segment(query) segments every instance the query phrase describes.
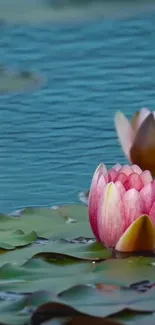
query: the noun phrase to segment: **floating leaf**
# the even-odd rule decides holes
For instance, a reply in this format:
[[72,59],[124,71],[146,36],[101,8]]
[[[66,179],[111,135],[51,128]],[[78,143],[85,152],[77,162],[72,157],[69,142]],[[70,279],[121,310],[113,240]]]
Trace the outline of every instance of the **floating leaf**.
[[[135,311],[134,318],[140,312],[150,312],[155,311],[155,287],[148,287],[148,291],[137,290],[137,284],[132,282],[140,276],[140,270],[144,270],[143,277],[152,278],[152,282],[155,277],[154,272],[154,268],[151,264],[154,260],[151,258],[136,258],[121,260],[114,260],[95,264],[91,262],[80,262],[67,259],[62,261],[58,260],[47,259],[48,261],[37,258],[31,259],[21,267],[10,264],[6,264],[0,268],[0,291],[8,293],[9,298],[11,292],[22,293],[21,300],[18,294],[18,300],[15,296],[16,301],[13,301],[11,294],[11,299],[13,312],[7,298],[3,297],[3,312],[1,316],[1,302],[0,305],[0,322],[4,321],[5,317],[10,318],[8,324],[12,324],[11,315],[16,318],[22,315],[29,318],[33,311],[32,324],[39,324],[46,320],[53,319],[53,317],[69,317],[74,319],[73,317],[85,315],[91,317],[95,317],[94,320],[114,315],[114,319],[109,321],[115,322],[115,318],[119,321],[119,312],[129,310]],[[8,311],[8,317],[6,314],[5,304],[7,305]],[[23,324],[20,317],[17,324]],[[123,273],[126,280],[122,278]],[[51,293],[46,293],[50,289]],[[35,292],[37,289],[40,293]],[[29,294],[33,291],[33,295]]]
[[[131,290],[120,289],[119,291],[106,294],[100,291],[95,287],[90,286],[86,285],[79,285],[71,288],[59,294],[59,300],[57,299],[41,306],[34,312],[32,319],[32,324],[35,318],[38,318],[38,324],[41,316],[45,318],[45,320],[55,317],[67,317],[65,316],[72,317],[79,315],[77,313],[87,316],[98,317],[107,317],[111,315],[127,309],[132,310],[136,310],[136,308],[141,308],[143,305],[143,311],[147,312],[149,309],[155,310],[155,304],[153,307],[153,303],[155,296],[155,291],[152,295],[144,294],[142,295],[136,292],[136,293]],[[134,306],[136,301],[136,307]],[[149,307],[151,303],[151,308]]]
[[130,257],[132,258],[124,259],[112,259],[96,265],[95,272],[100,273],[102,279],[103,276],[104,278],[104,282],[113,284],[117,284],[122,286],[126,285],[129,286],[134,283],[138,283],[142,281],[146,281],[148,280],[154,282],[155,282],[155,268],[150,264],[154,263],[155,259],[155,258],[137,257]]
[[34,292],[37,290],[49,290],[49,287],[53,292],[58,293],[76,284],[94,283],[97,275],[93,273],[94,265],[92,262],[82,263],[71,259],[67,259],[62,261],[58,261],[54,259],[49,261],[50,263],[41,259],[30,259],[26,264],[21,267],[17,266],[14,262],[14,264],[7,263],[0,268],[0,290],[4,292],[5,291],[12,291],[17,293],[30,292]]
[[102,244],[98,243],[84,244],[72,244],[65,242],[61,241],[53,242],[50,241],[41,245],[32,244],[31,246],[20,249],[17,249],[12,252],[7,252],[0,256],[0,265],[4,265],[6,263],[11,262],[21,265],[34,256],[38,256],[49,259],[62,260],[66,260],[69,258],[73,258],[78,260],[93,261],[102,261],[107,258],[112,257],[112,251],[104,248]]
[[55,208],[28,208],[24,209],[21,213],[23,217],[17,217],[15,218],[12,216],[9,217],[4,215],[0,215],[0,230],[15,230],[20,229],[27,233],[33,230],[36,232],[38,237],[47,238],[58,239],[62,238],[64,239],[71,240],[77,238],[77,237],[92,238],[93,236],[88,220],[88,215],[87,208],[82,205],[72,205],[68,206],[63,206]]
[[[102,244],[95,242],[89,225],[87,207],[83,205],[70,205],[53,208],[24,208],[16,217],[0,214],[0,245],[1,249],[0,260],[0,323],[17,325],[27,324],[32,316],[32,325],[41,324],[46,321],[56,325],[56,317],[60,325],[76,325],[80,316],[81,322],[85,319],[100,325],[103,320],[107,322],[126,324],[131,320],[136,321],[148,317],[147,313],[155,312],[155,257],[133,257],[121,259],[113,259],[114,252],[105,248]],[[122,313],[126,315],[125,319],[121,318]],[[132,316],[128,320],[129,311]]]
[[[40,87],[44,82],[43,78],[42,78],[38,75],[36,75],[29,71],[13,71],[9,70],[2,66],[0,68],[0,94],[2,94],[19,91],[27,90],[31,90],[31,89],[39,86]],[[0,14],[1,16],[1,12]]]
[[33,231],[32,231],[28,233],[24,233],[22,230],[18,229],[19,230],[4,230],[0,230],[0,248],[8,250],[14,249],[17,247],[25,246],[30,244],[36,241],[37,237],[36,233]]
[[[21,295],[21,298],[18,294],[18,299],[14,298],[16,299],[13,301],[11,296],[11,300],[7,299],[3,301],[0,302],[0,324],[11,325],[24,325],[29,323],[30,319],[31,316],[34,310],[42,304],[52,300],[52,298],[56,296],[51,293],[43,291],[44,292],[36,292],[33,294],[25,294]],[[9,298],[10,294],[9,292],[8,296]]]

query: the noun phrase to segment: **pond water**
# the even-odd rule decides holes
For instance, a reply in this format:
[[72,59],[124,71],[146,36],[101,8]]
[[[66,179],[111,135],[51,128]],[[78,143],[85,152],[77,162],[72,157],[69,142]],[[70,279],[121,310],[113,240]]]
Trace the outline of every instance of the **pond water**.
[[1,26],[0,49],[1,57],[1,63],[14,68],[29,70],[42,74],[46,79],[46,83],[39,89],[23,93],[14,93],[0,96],[0,207],[1,211],[11,211],[21,206],[34,205],[53,205],[78,201],[78,192],[88,188],[93,171],[102,160],[109,166],[117,162],[125,163],[126,161],[118,142],[114,126],[113,118],[116,110],[122,110],[129,116],[144,105],[153,109],[155,104],[155,31],[154,22],[155,18],[153,14],[146,17],[116,21],[108,21],[98,20],[84,23],[50,24],[39,26],[20,25],[14,23]]

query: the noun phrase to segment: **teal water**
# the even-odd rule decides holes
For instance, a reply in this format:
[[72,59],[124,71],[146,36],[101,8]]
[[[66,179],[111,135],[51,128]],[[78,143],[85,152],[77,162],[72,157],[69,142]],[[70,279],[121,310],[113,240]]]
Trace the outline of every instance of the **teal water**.
[[14,93],[0,96],[0,211],[11,211],[21,206],[34,205],[49,205],[73,202],[78,200],[77,196],[80,191],[88,188],[92,174],[97,165],[102,161],[109,166],[117,162],[124,163],[126,160],[119,145],[114,128],[113,118],[116,110],[122,110],[129,116],[144,105],[153,109],[155,104],[155,15],[122,21],[96,21],[78,24],[74,23],[36,26],[12,24],[1,26],[0,43],[0,53],[1,63],[17,68],[26,69],[42,74],[47,80],[46,84],[40,89],[24,93]]

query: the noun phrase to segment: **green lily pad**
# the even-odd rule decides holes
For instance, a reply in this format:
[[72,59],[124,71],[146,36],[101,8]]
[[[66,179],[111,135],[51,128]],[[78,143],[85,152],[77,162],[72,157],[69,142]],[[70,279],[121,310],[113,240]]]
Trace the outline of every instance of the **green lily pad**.
[[[133,258],[121,260],[111,260],[97,264],[92,263],[91,261],[83,262],[67,258],[61,261],[50,258],[44,260],[38,257],[31,259],[22,266],[10,263],[3,265],[0,269],[0,300],[2,300],[1,293],[6,292],[6,295],[11,296],[12,304],[8,304],[8,300],[4,297],[3,301],[0,302],[0,322],[10,319],[6,324],[12,324],[11,319],[11,314],[13,320],[18,318],[18,324],[22,324],[21,314],[24,316],[24,321],[32,315],[32,324],[39,324],[46,320],[56,317],[62,316],[71,318],[78,315],[83,315],[96,318],[110,317],[114,315],[112,322],[118,321],[122,321],[120,312],[128,310],[132,310],[132,318],[126,313],[126,320],[125,324],[130,324],[129,320],[142,318],[141,312],[155,312],[155,286],[152,286],[155,282],[154,268],[153,264],[155,260],[154,258]],[[152,285],[144,291],[139,290],[139,288],[133,281],[141,281],[149,279]],[[12,293],[21,293],[27,296],[24,297],[17,294],[16,302],[12,299]],[[1,316],[1,306],[4,308]],[[5,305],[8,309],[8,314],[7,316]],[[29,293],[33,293],[32,297]],[[145,314],[145,317],[149,315]]]
[[71,244],[66,242],[59,241],[55,242],[48,242],[41,245],[34,244],[24,248],[20,249],[16,249],[15,251],[7,252],[4,254],[0,255],[0,266],[10,262],[12,263],[16,263],[16,265],[22,265],[28,260],[34,256],[36,257],[41,257],[47,259],[63,260],[65,261],[69,258],[73,258],[74,260],[85,261],[102,261],[105,259],[112,257],[112,251],[104,248],[102,244],[98,243],[78,244]]
[[130,257],[132,258],[124,259],[111,259],[97,265],[94,272],[98,272],[98,276],[100,273],[100,279],[104,278],[104,282],[109,283],[111,283],[121,285],[129,286],[133,283],[139,283],[139,282],[148,280],[153,282],[154,284],[155,280],[155,268],[154,264],[155,262],[155,258],[139,257]]
[[33,294],[31,294],[17,295],[8,293],[8,299],[1,299],[0,304],[0,324],[9,325],[23,325],[30,324],[30,319],[33,312],[36,308],[38,305],[39,307],[41,303],[46,303],[47,301],[52,300],[53,296],[52,293],[41,292],[37,292]]
[[[100,243],[80,244],[74,244],[74,245],[67,243],[58,242],[54,243],[49,243],[42,248],[40,247],[39,247],[35,250],[38,251],[39,249],[39,254],[38,252],[32,256],[38,257],[39,256],[44,257],[48,259],[53,256],[56,256],[58,259],[62,257],[61,256],[65,259],[66,258],[71,257],[82,260],[94,261],[98,262],[106,259],[112,257],[112,250],[104,248],[104,246]],[[37,247],[31,246],[31,251]]]
[[21,310],[24,308],[25,300],[26,299],[22,299],[16,302],[5,301],[0,303],[0,321],[2,325],[25,325],[29,319],[30,317],[30,316],[26,314],[26,315],[20,314]]
[[82,283],[83,284],[90,283],[94,283],[96,276],[93,272],[94,264],[90,262],[84,263],[77,262],[71,259],[67,259],[61,263],[54,260],[49,263],[40,259],[32,259],[21,267],[14,264],[16,263],[10,264],[10,263],[3,265],[0,269],[0,291],[4,292],[7,291],[12,291],[17,293],[34,292],[37,290],[50,290],[55,293],[58,293],[71,287],[74,285]]
[[[56,319],[53,315],[58,313],[58,306],[59,308],[59,317],[60,323],[56,324],[73,324],[78,325],[80,320],[81,325],[88,319],[90,325],[116,325],[115,321],[111,320],[106,320],[102,318],[98,317],[81,316],[79,312],[74,312],[73,308],[66,305],[62,311],[62,306],[59,301],[59,297],[58,297],[51,292],[45,291],[38,291],[31,294],[26,294],[20,297],[15,301],[9,300],[1,302],[0,307],[0,318],[1,324],[14,325],[21,325],[30,324],[34,325],[45,324],[45,320],[51,319],[48,324],[54,324]],[[71,317],[72,318],[66,317],[61,317],[64,311],[72,311],[76,314]],[[48,311],[48,303],[51,308]],[[11,295],[8,294],[8,297],[11,298]],[[51,305],[51,300],[53,302]]]
[[[128,288],[120,288],[116,291],[111,293],[103,292],[99,290],[94,286],[90,285],[77,285],[62,292],[57,296],[55,293],[44,290],[39,291],[32,294],[27,294],[25,293],[23,297],[17,296],[15,303],[12,299],[11,303],[7,301],[0,302],[0,321],[3,321],[7,319],[7,324],[14,324],[11,320],[11,315],[14,316],[13,320],[18,318],[18,324],[23,324],[21,316],[24,315],[24,321],[29,319],[32,314],[31,324],[41,324],[44,319],[44,321],[58,317],[65,319],[66,317],[70,317],[70,319],[75,321],[74,317],[81,316],[89,317],[90,321],[98,321],[104,317],[110,317],[108,325],[113,324],[116,322],[120,321],[120,324],[135,324],[130,321],[136,319],[136,324],[142,319],[150,321],[154,319],[155,314],[150,313],[148,316],[148,310],[151,311],[155,309],[154,301],[155,297],[155,291],[146,295],[147,294],[141,294],[132,290],[128,290]],[[143,313],[139,313],[136,309],[143,309]],[[51,283],[49,277],[49,286],[51,289]],[[131,310],[130,314],[127,310]],[[113,314],[114,318],[110,318]],[[108,322],[108,318],[106,318],[107,324]],[[12,295],[8,294],[9,298]],[[7,314],[6,311],[6,306],[7,308]]]
[[14,249],[17,247],[25,246],[30,244],[36,241],[37,240],[37,236],[35,232],[33,231],[32,231],[28,233],[24,233],[22,230],[18,229],[16,230],[0,230],[0,248],[9,250]]
[[137,307],[143,305],[143,311],[147,312],[151,310],[149,309],[155,310],[155,306],[153,302],[155,298],[155,290],[152,294],[142,295],[140,293],[125,289],[121,289],[118,291],[106,294],[99,291],[96,287],[85,285],[81,285],[79,286],[75,286],[59,294],[59,300],[58,298],[53,301],[46,303],[41,306],[35,311],[33,315],[33,319],[39,317],[43,315],[48,319],[53,318],[53,314],[57,317],[61,315],[61,317],[69,316],[73,316],[78,313],[83,315],[95,317],[107,317],[111,315],[127,309],[132,310],[136,310],[135,305],[135,301]]
[[95,241],[88,221],[88,210],[86,206],[76,204],[50,208],[25,208],[19,212],[16,217],[0,214],[0,288],[0,323],[8,324],[27,324],[31,317],[32,324],[41,324],[46,320],[53,323],[53,317],[64,316],[66,325],[77,325],[79,316],[82,323],[84,318],[98,325],[104,318],[108,322],[124,324],[137,323],[141,319],[147,319],[146,317],[155,317],[151,313],[155,313],[155,257],[133,257],[121,259],[113,259],[113,251],[107,249],[101,244]]
[[58,239],[62,238],[63,239],[71,240],[80,237],[89,238],[93,237],[92,231],[89,224],[87,207],[85,207],[82,205],[68,205],[54,208],[27,208],[22,211],[21,217],[12,217],[0,215],[0,230],[15,230],[20,229],[26,232],[34,230],[37,234],[38,237],[47,238]]
[[0,66],[0,94],[4,94],[8,93],[13,92],[28,90],[34,89],[37,87],[40,87],[44,82],[43,78],[40,77],[40,76],[29,71],[12,71],[2,66]]

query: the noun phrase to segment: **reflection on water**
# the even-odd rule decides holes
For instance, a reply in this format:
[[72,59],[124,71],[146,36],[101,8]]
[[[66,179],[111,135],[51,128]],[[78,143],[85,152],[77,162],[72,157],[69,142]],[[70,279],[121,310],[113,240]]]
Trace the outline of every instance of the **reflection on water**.
[[135,110],[146,105],[154,109],[155,75],[155,32],[154,23],[155,15],[144,18],[131,19],[124,21],[96,21],[77,25],[69,23],[61,26],[23,26],[16,24],[3,26],[0,40],[1,58],[1,64],[22,70],[34,71],[47,76],[47,83],[33,92],[18,94],[18,93],[1,96],[0,101],[0,119],[1,123],[0,132],[0,202],[2,211],[12,211],[21,206],[55,204],[66,203],[78,200],[78,194],[81,190],[88,189],[92,174],[97,165],[103,160],[109,167],[118,161],[122,164],[126,161],[118,142],[114,128],[113,117],[116,110],[121,109],[130,117]]

